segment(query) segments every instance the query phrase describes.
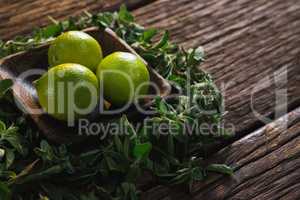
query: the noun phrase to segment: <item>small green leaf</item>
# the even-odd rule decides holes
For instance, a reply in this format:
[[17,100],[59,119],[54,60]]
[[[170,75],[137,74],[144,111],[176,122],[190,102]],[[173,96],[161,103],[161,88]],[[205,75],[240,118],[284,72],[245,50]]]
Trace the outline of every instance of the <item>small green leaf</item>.
[[21,154],[23,154],[24,153],[23,148],[21,144],[21,140],[20,136],[18,132],[19,128],[11,126],[6,130],[2,132],[1,133],[1,138],[2,140],[6,140],[8,142]]
[[114,20],[114,18],[113,14],[108,12],[103,12],[105,13],[101,13],[97,18],[96,22],[100,24],[101,26],[106,27],[110,27]]
[[149,155],[152,149],[152,144],[150,142],[146,142],[148,143],[136,144],[134,148],[133,153],[136,159],[137,158],[147,158]]
[[13,86],[13,81],[10,79],[3,79],[5,80],[0,80],[0,97],[3,97],[8,90]]
[[3,200],[11,200],[11,192],[9,188],[5,183],[1,182],[0,183],[0,199]]
[[0,161],[3,161],[3,159],[5,155],[6,151],[5,153],[5,149],[1,148],[0,149]]
[[5,151],[6,163],[6,168],[8,169],[13,163],[15,159],[15,156],[13,150],[7,148]]
[[137,194],[136,186],[134,184],[130,183],[129,183],[123,182],[125,183],[122,183],[120,188],[119,191],[120,194],[119,194],[121,198],[119,199],[126,200],[136,200],[138,199]]
[[130,140],[128,137],[125,137],[123,145],[123,152],[126,158],[129,159],[130,149],[130,143],[131,145]]
[[197,47],[199,48],[195,49],[193,58],[197,61],[202,61],[204,57],[204,51],[203,47]]
[[126,4],[122,4],[120,8],[119,14],[119,18],[121,21],[129,23],[134,21],[134,18],[132,14],[128,11],[126,6],[124,5]]
[[61,25],[59,24],[53,24],[51,25],[50,25],[46,27],[41,30],[42,34],[43,39],[44,38],[47,38],[54,37],[61,33],[63,30]]
[[169,39],[169,32],[167,31],[165,31],[163,36],[159,42],[152,48],[154,49],[158,49],[163,47],[168,43]]
[[0,131],[2,131],[6,130],[6,126],[4,122],[0,120]]
[[114,138],[114,143],[117,150],[117,151],[121,153],[123,150],[123,146],[120,139],[118,135],[115,135]]
[[158,97],[155,99],[156,107],[158,108],[158,112],[161,114],[167,114],[169,110],[168,109],[167,105],[166,104],[163,100],[162,98]]
[[118,170],[118,168],[119,168],[117,163],[110,157],[106,156],[105,159],[107,165],[109,169],[109,170],[114,171]]
[[151,53],[141,53],[141,56],[149,63],[155,63],[157,60],[157,56],[155,54]]
[[120,122],[123,129],[124,127],[126,132],[122,134],[127,134],[125,135],[130,137],[130,139],[135,140],[137,135],[137,134],[134,128],[130,122],[129,123],[128,119],[126,115],[123,115],[120,120]]
[[192,174],[191,175],[193,180],[196,181],[202,181],[204,179],[203,170],[199,167],[197,167],[192,170]]
[[178,175],[177,175],[169,181],[171,182],[170,183],[177,185],[175,184],[181,184],[189,181],[190,178],[188,174],[186,173],[182,173]]
[[213,165],[209,165],[207,168],[208,171],[220,173],[229,175],[233,175],[234,172],[232,168],[226,165],[222,164],[211,164]]
[[37,155],[43,159],[43,161],[51,162],[52,161],[55,159],[55,155],[53,150],[51,146],[50,146],[46,140],[42,140],[40,144],[40,148],[35,148],[35,150],[34,150]]
[[146,30],[143,34],[143,41],[149,43],[151,40],[157,33],[158,32],[157,29],[150,29]]

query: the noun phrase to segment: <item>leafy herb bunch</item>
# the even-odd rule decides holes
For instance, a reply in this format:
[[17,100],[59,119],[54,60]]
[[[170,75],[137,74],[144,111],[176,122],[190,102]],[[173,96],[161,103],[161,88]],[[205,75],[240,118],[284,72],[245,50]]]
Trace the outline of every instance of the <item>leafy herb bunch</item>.
[[[6,42],[0,41],[0,58],[21,51],[30,49],[50,41],[64,31],[73,30],[80,30],[92,26],[109,27],[134,48],[150,65],[171,82],[177,93],[174,98],[168,99],[157,98],[152,108],[157,113],[145,119],[153,126],[137,128],[124,116],[117,121],[126,129],[127,135],[116,135],[108,137],[98,145],[79,153],[75,151],[71,144],[59,146],[52,145],[42,138],[36,129],[29,125],[24,115],[14,107],[9,89],[12,84],[10,80],[0,81],[0,104],[12,109],[6,110],[0,110],[0,199],[45,199],[61,200],[65,199],[84,200],[102,199],[115,200],[121,199],[125,200],[139,199],[141,190],[150,187],[146,183],[145,177],[149,177],[150,182],[156,184],[187,184],[191,185],[196,181],[202,181],[208,176],[208,172],[218,172],[231,175],[233,171],[227,166],[219,164],[205,164],[205,146],[227,136],[226,132],[220,125],[224,113],[222,96],[214,84],[212,78],[198,67],[204,59],[203,48],[185,50],[169,41],[169,32],[163,33],[161,39],[157,39],[159,34],[157,30],[144,28],[134,22],[134,18],[123,5],[119,12],[108,12],[93,14],[85,12],[83,16],[59,22],[51,18],[54,24],[35,30],[31,36],[19,37]],[[196,131],[194,126],[204,124],[215,127],[213,129]],[[167,134],[159,134],[156,128],[163,125]],[[169,131],[172,126],[172,135]]]

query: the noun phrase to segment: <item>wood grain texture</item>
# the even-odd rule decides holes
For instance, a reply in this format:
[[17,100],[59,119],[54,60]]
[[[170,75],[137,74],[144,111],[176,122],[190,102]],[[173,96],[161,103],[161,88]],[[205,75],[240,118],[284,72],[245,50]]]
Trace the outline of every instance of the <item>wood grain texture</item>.
[[91,12],[103,10],[114,10],[118,9],[121,4],[124,3],[130,8],[135,8],[146,3],[151,1],[147,0],[59,0],[61,1],[53,0],[0,0],[0,39],[9,39],[19,34],[23,34],[30,33],[36,27],[46,25],[50,23],[50,22],[47,16],[51,16],[56,19],[60,20],[64,19],[69,16],[75,16],[80,14],[84,11],[91,11]]
[[[177,1],[167,0],[160,0],[135,11],[135,15],[140,24],[150,27],[156,27],[169,30],[174,41],[188,48],[203,45],[207,54],[207,60],[202,67],[211,73],[222,90],[226,98],[226,109],[229,113],[226,118],[227,122],[234,124],[239,137],[256,129],[261,124],[252,111],[254,109],[263,116],[269,116],[274,113],[275,109],[279,110],[277,117],[282,115],[284,111],[279,111],[285,96],[280,93],[286,92],[288,108],[293,108],[299,104],[300,88],[299,80],[300,68],[299,64],[300,52],[300,4],[298,0],[283,1],[279,0],[204,0],[181,0]],[[280,106],[275,107],[277,99]]]
[[215,175],[205,183],[195,184],[191,194],[177,191],[162,187],[157,187],[144,194],[144,199],[163,199],[200,200],[204,199],[217,200],[230,200],[232,199],[245,200],[253,199],[258,200],[265,199],[269,200],[278,199],[287,199],[296,200],[300,199],[300,131],[300,108],[299,108],[247,136],[218,152],[209,162],[225,163],[233,167],[235,171],[234,177],[226,177],[219,175]]
[[[162,199],[166,200],[175,199],[208,199],[212,200],[251,199],[289,199],[298,200],[300,196],[300,156],[300,122],[299,109],[257,131],[254,130],[263,125],[253,112],[253,108],[262,116],[273,116],[269,121],[274,119],[273,115],[277,109],[276,119],[285,114],[284,99],[287,98],[287,111],[299,106],[300,89],[299,79],[300,69],[299,63],[300,53],[300,3],[296,0],[283,1],[277,0],[213,0],[209,1],[199,0],[192,1],[184,0],[179,1],[161,0],[134,12],[139,22],[148,27],[156,27],[169,30],[174,41],[188,48],[203,45],[207,53],[207,60],[202,67],[213,75],[220,87],[225,83],[223,90],[226,100],[226,108],[229,112],[225,121],[235,124],[238,139],[251,132],[255,132],[239,140],[221,151],[217,155],[212,157],[211,162],[227,163],[235,168],[235,174],[233,178],[227,178],[216,176],[208,181],[194,186],[193,194],[183,193],[182,189],[159,186],[150,190],[143,195],[143,199]],[[288,129],[284,129],[284,122],[288,121]]]

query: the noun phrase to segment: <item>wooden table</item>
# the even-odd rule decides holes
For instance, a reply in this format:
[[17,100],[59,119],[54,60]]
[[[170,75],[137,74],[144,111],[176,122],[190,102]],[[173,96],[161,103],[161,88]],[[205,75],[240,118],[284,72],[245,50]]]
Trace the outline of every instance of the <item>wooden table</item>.
[[[235,168],[235,175],[231,178],[220,176],[216,176],[206,182],[195,185],[192,194],[186,194],[183,190],[158,186],[144,193],[144,199],[195,199],[199,200],[240,199],[246,200],[251,199],[281,199],[300,200],[300,194],[300,62],[300,0],[159,0],[155,1],[129,0],[126,2],[136,17],[138,22],[147,27],[153,27],[170,30],[173,40],[187,48],[203,45],[207,53],[207,60],[202,67],[211,73],[226,97],[226,108],[229,112],[226,117],[226,123],[232,123],[236,128],[236,137],[232,140],[220,145],[219,151],[211,158],[216,162],[224,162]],[[116,9],[122,1],[118,0],[88,0],[84,1],[74,0],[1,0],[0,5],[0,38],[9,39],[16,35],[31,32],[33,27],[49,23],[46,16],[50,15],[56,19],[63,19],[71,15],[77,15],[84,10],[95,11]],[[260,120],[266,116],[268,120]]]

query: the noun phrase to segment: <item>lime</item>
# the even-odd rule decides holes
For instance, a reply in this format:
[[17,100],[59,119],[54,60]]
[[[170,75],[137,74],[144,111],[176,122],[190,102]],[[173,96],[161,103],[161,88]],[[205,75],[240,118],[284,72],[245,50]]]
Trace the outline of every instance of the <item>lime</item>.
[[144,62],[134,54],[123,52],[115,52],[105,57],[99,65],[97,69],[97,76],[99,79],[100,83],[103,87],[104,98],[109,101],[112,105],[121,106],[131,102],[135,98],[140,95],[146,95],[149,87],[148,83],[150,79],[148,70]]
[[62,34],[55,39],[50,46],[48,52],[48,60],[50,67],[65,63],[77,63],[87,67],[93,71],[95,71],[98,65],[102,59],[102,51],[101,47],[97,41],[92,37],[86,33],[79,31],[70,31]]
[[67,63],[56,66],[52,68],[39,79],[35,81],[35,85],[40,103],[44,110],[54,117],[60,120],[69,121],[73,121],[78,118],[91,112],[95,109],[99,99],[99,87],[98,80],[95,74],[90,70],[82,65],[76,64]]

